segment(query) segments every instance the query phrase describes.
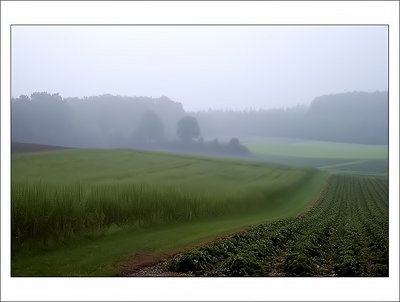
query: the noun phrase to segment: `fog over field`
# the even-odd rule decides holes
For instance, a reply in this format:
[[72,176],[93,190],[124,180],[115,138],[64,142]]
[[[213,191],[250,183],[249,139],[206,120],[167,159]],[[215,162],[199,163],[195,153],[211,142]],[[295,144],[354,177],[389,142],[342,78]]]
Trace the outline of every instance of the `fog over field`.
[[387,277],[389,273],[388,121],[387,26],[12,26],[11,169],[11,276],[272,276],[312,276]]
[[[160,98],[138,97],[126,97],[111,95],[105,95],[80,98],[63,98],[59,94],[33,93],[30,97],[22,96],[12,100],[12,141],[19,142],[77,147],[124,148],[135,148],[190,151],[220,153],[235,153],[246,155],[243,149],[234,147],[241,141],[252,143],[274,137],[296,139],[331,141],[335,142],[380,145],[387,144],[388,134],[388,98],[386,91],[372,93],[356,92],[322,96],[314,99],[310,106],[299,106],[282,109],[230,111],[212,110],[196,112],[186,112],[181,104],[164,96]],[[232,142],[230,150],[225,150],[223,143]]]
[[317,96],[335,93],[358,91],[370,92],[387,90],[387,27],[383,26],[12,26],[12,96],[29,95],[34,92],[58,93],[63,97],[80,97],[107,94],[127,96],[141,96],[158,98],[164,96],[182,104],[185,111],[216,109],[238,110],[251,109],[267,109],[309,104]]
[[[387,28],[383,26],[14,26],[12,30],[12,140],[18,142],[78,147],[127,148],[144,148],[203,153],[250,153],[239,144],[255,137],[277,137],[368,144],[387,144],[388,121],[387,74]],[[184,118],[192,119],[177,125]]]

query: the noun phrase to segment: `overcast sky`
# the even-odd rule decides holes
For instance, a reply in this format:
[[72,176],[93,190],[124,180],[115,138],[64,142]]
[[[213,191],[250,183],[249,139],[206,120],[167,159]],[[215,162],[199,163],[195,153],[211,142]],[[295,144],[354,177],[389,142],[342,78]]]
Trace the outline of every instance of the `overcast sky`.
[[64,97],[75,96],[81,97],[108,93],[130,96],[146,96],[159,97],[164,95],[183,104],[185,110],[269,108],[292,106],[299,104],[308,104],[318,95],[351,91],[366,91],[387,90],[387,28],[370,26],[352,27],[318,27],[314,26],[292,27],[262,26],[253,27],[237,26],[116,26],[32,27],[12,26],[12,93],[13,97],[38,91],[57,93]]

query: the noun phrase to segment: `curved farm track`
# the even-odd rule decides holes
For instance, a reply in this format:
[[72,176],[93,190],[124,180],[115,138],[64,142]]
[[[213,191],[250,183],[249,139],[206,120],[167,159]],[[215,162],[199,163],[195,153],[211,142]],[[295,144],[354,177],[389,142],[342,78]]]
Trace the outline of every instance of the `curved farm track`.
[[175,276],[179,275],[210,276],[388,276],[388,179],[335,175],[330,180],[320,197],[315,207],[297,217],[261,225],[249,231],[234,235],[228,238],[219,240],[209,245],[195,249],[150,267],[141,268],[134,276]]

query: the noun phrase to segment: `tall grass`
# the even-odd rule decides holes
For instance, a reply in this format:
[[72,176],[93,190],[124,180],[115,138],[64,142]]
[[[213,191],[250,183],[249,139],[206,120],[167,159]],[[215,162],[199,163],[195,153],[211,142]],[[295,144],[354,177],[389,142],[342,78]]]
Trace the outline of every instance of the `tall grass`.
[[61,242],[69,238],[86,235],[94,236],[112,229],[127,226],[147,227],[146,226],[188,222],[193,220],[218,218],[227,215],[241,217],[249,213],[258,213],[263,212],[284,215],[305,205],[291,197],[303,187],[308,187],[311,177],[318,177],[316,170],[299,169],[238,161],[191,157],[126,150],[66,150],[60,151],[18,155],[13,156],[12,167],[12,228],[13,248],[18,248],[26,241],[50,243],[54,241]]
[[238,197],[228,196],[223,200],[204,194],[194,194],[185,192],[176,188],[136,184],[83,185],[79,183],[72,185],[56,185],[41,181],[32,182],[22,181],[12,182],[12,233],[13,241],[17,244],[29,239],[46,241],[51,239],[58,241],[78,235],[88,234],[105,230],[113,225],[120,226],[130,225],[145,226],[165,223],[189,221],[200,217],[213,217],[225,214],[235,208],[234,204],[238,203]]

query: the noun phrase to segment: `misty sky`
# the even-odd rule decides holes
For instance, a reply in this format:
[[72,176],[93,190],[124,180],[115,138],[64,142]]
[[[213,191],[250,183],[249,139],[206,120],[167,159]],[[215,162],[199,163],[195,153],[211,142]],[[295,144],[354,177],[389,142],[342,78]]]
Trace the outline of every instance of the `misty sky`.
[[354,91],[366,91],[387,90],[387,28],[369,26],[337,27],[288,27],[266,26],[249,27],[241,26],[112,26],[85,26],[60,27],[40,26],[32,27],[12,26],[12,95],[16,97],[38,91],[57,93],[64,97],[75,96],[81,97],[108,93],[130,96],[146,96],[159,97],[164,95],[183,104],[185,110],[268,108],[309,104],[314,97],[324,94]]

